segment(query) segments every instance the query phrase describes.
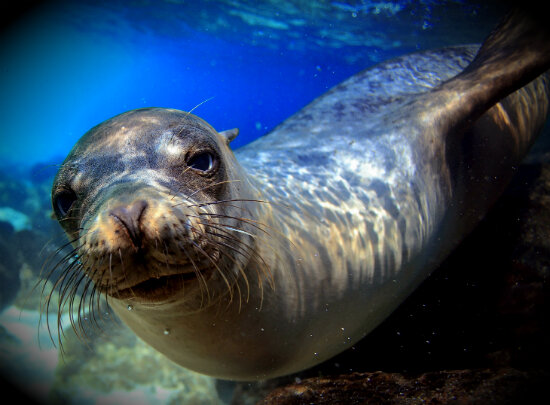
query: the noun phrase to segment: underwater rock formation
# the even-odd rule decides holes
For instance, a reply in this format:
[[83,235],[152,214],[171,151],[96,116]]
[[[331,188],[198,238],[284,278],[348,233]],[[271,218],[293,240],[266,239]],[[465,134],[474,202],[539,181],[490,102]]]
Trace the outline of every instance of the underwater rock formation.
[[269,394],[267,398],[259,403],[263,405],[289,405],[311,403],[318,405],[341,404],[365,404],[370,403],[400,405],[410,405],[423,404],[442,405],[453,403],[475,405],[499,405],[505,403],[531,403],[540,397],[542,384],[550,377],[548,373],[531,373],[510,368],[497,369],[442,371],[429,372],[418,376],[395,373],[374,372],[370,373],[354,373],[340,377],[315,378],[301,384],[293,384],[276,390]]
[[10,304],[16,297],[19,287],[19,272],[17,271],[21,265],[21,263],[16,252],[10,244],[9,241],[13,236],[15,232],[12,225],[7,222],[0,221],[0,306],[0,311],[1,311]]

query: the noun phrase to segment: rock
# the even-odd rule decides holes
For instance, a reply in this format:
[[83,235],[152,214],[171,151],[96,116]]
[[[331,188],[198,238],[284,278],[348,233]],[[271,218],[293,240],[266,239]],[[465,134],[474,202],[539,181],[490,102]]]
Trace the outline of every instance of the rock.
[[415,376],[398,373],[373,372],[369,373],[354,373],[338,377],[329,377],[313,378],[275,390],[257,404],[268,405],[275,404],[279,405],[310,404],[321,405],[352,404],[383,404],[402,405],[429,404],[433,405],[444,404],[492,405],[509,404],[538,403],[538,398],[545,397],[545,385],[550,373],[521,371],[511,368],[496,369],[441,371],[430,372]]
[[15,230],[12,224],[8,221],[4,221],[0,220],[0,235],[10,235],[14,233],[16,231]]
[[21,262],[19,259],[17,250],[13,243],[14,230],[12,226],[4,223],[4,225],[0,227],[0,311],[2,310],[12,303],[16,296],[20,286],[19,273],[19,269],[21,266]]
[[27,215],[11,207],[0,207],[0,221],[9,222],[16,232],[25,229],[31,229],[31,224],[30,220]]

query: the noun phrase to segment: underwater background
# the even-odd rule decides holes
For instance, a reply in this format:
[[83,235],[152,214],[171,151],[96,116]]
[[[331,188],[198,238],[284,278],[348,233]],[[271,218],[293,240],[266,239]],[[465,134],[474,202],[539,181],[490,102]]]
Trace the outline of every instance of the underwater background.
[[[168,362],[137,339],[115,320],[107,321],[104,334],[90,335],[91,343],[80,342],[71,334],[70,325],[65,323],[64,358],[60,360],[55,308],[48,314],[40,310],[41,285],[33,289],[47,269],[47,259],[65,242],[55,221],[51,220],[50,187],[57,168],[79,137],[96,124],[130,109],[153,106],[192,110],[219,131],[238,127],[241,133],[231,147],[237,148],[263,135],[318,96],[346,78],[381,61],[414,51],[467,43],[480,43],[505,13],[500,1],[441,1],[295,0],[247,1],[121,0],[24,3],[5,20],[0,39],[0,91],[0,365],[0,377],[7,385],[40,402],[76,404],[157,403],[214,404],[230,401],[232,386],[185,370]],[[49,315],[53,342],[45,325]]]

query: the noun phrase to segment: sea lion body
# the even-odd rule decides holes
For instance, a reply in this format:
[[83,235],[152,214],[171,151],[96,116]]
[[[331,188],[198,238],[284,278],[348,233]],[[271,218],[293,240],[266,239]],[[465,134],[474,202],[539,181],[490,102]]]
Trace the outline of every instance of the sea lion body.
[[326,93],[264,137],[232,153],[228,145],[234,133],[219,133],[199,118],[173,109],[141,109],[122,114],[91,129],[70,152],[54,183],[53,199],[57,217],[74,241],[79,257],[78,271],[87,273],[118,315],[139,337],[180,365],[217,377],[238,380],[264,379],[302,370],[340,353],[373,329],[405,299],[482,217],[506,185],[547,117],[550,83],[547,73],[477,114],[468,112],[469,124],[454,108],[465,94],[448,91],[445,82],[465,70],[476,54],[476,46],[463,46],[405,56],[361,72]]

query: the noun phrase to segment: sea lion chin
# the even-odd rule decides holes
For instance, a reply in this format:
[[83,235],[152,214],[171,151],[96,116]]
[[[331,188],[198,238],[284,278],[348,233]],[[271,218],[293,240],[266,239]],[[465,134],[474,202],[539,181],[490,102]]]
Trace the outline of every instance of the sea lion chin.
[[72,149],[53,182],[52,201],[56,217],[70,239],[74,249],[56,264],[63,271],[55,283],[63,292],[61,302],[79,301],[78,311],[103,294],[116,314],[142,339],[176,363],[199,372],[226,379],[241,380],[264,379],[297,372],[321,362],[350,347],[381,323],[430,273],[473,228],[501,194],[547,118],[550,101],[550,42],[544,30],[533,30],[521,14],[513,14],[479,47],[460,46],[408,55],[370,68],[348,79],[278,126],[273,132],[234,152],[228,147],[237,130],[218,132],[193,114],[171,109],[153,108],[133,110],[110,119],[89,130]]

